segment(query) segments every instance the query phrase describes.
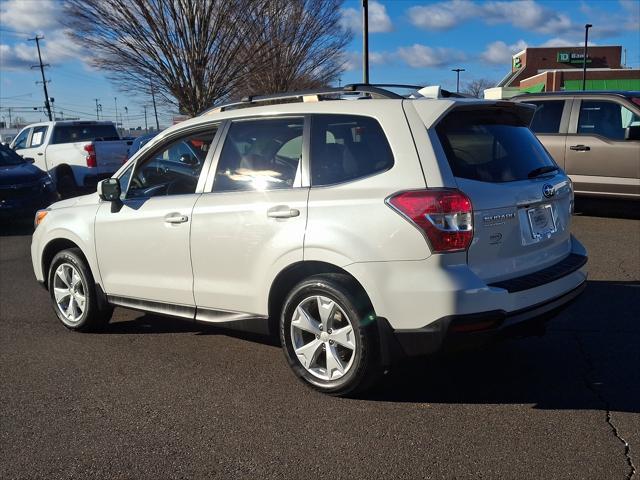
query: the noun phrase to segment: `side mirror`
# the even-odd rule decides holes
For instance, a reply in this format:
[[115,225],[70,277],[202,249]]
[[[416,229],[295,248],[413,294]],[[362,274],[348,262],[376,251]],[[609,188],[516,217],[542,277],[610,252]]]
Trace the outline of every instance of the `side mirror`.
[[633,125],[635,126],[630,126],[625,129],[625,140],[640,140],[640,125]]
[[109,178],[99,182],[97,185],[97,191],[99,196],[102,200],[109,201],[119,201],[121,193],[121,189],[119,181],[117,178]]

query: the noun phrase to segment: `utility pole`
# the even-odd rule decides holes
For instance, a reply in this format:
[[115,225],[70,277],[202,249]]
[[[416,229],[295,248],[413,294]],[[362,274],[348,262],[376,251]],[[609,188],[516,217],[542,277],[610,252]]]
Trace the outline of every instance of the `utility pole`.
[[145,132],[148,133],[148,129],[147,114],[147,107],[148,106],[144,105],[144,109],[145,127]]
[[456,72],[457,76],[456,87],[456,93],[459,93],[459,84],[460,72],[462,72],[466,71],[465,69],[457,68],[456,69],[452,69],[451,71]]
[[117,97],[114,97],[115,107],[115,122],[116,130],[118,127],[118,112],[117,101]]
[[99,98],[95,98],[96,110],[96,116],[98,121],[99,119],[99,108],[100,106],[98,102],[99,102]]
[[[128,111],[128,107],[126,106],[124,107],[126,120],[127,127],[129,127],[130,129]],[[124,129],[124,126],[123,127]]]
[[[41,52],[39,44],[39,40],[44,39],[44,37],[36,35],[34,38],[27,39],[30,41],[35,41],[37,46],[38,55],[39,61],[39,65],[31,66],[31,68],[40,68],[42,78],[42,82],[44,90],[45,102],[45,106],[47,110],[49,121],[52,121],[52,116],[47,89],[47,82],[45,79],[44,71],[44,67],[48,67],[49,64],[42,64]],[[39,81],[35,83],[40,83]]]
[[587,58],[587,53],[588,35],[589,27],[590,29],[593,25],[589,24],[585,24],[585,39],[583,57],[583,73],[582,90],[585,91],[586,89],[586,78]]
[[363,83],[368,85],[369,81],[369,64],[368,41],[368,0],[362,0],[363,12]]
[[153,86],[153,85],[150,78],[150,85],[152,98],[154,111],[156,123],[156,131],[159,131],[159,123],[158,119],[157,110],[154,93]]
[[9,128],[11,128],[12,122],[11,111],[11,107],[9,107],[8,110],[9,124]]

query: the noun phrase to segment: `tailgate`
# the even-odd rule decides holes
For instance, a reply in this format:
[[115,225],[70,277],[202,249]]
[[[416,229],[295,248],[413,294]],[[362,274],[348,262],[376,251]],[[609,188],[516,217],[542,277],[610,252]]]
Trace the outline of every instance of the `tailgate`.
[[513,103],[501,102],[495,104],[464,105],[450,111],[436,126],[436,131],[458,188],[470,198],[474,213],[474,237],[467,254],[468,265],[478,276],[488,283],[522,276],[545,268],[559,262],[569,255],[571,249],[570,224],[573,196],[571,183],[528,127],[528,111]]
[[127,161],[128,143],[126,140],[115,140],[113,141],[94,141],[98,173],[103,174],[111,174],[120,168]]

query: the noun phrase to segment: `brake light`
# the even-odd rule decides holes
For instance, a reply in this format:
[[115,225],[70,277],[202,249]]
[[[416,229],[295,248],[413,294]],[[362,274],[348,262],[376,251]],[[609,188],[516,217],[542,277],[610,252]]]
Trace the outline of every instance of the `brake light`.
[[388,197],[387,202],[391,207],[410,221],[425,234],[430,243],[434,253],[451,252],[465,250],[469,247],[473,238],[473,218],[472,203],[466,195],[458,190],[450,189],[431,189],[401,192]]
[[92,168],[98,167],[97,166],[97,161],[96,156],[95,149],[94,145],[91,143],[84,146],[84,150],[87,152],[86,161],[87,167]]

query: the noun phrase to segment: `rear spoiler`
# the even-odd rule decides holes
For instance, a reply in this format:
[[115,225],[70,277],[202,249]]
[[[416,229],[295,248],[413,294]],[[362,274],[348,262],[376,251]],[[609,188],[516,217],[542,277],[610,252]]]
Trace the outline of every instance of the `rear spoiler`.
[[492,110],[498,110],[502,111],[506,110],[514,113],[524,126],[529,126],[536,110],[536,106],[532,104],[511,102],[509,101],[500,101],[487,102],[468,104],[459,104],[447,112],[457,111]]

